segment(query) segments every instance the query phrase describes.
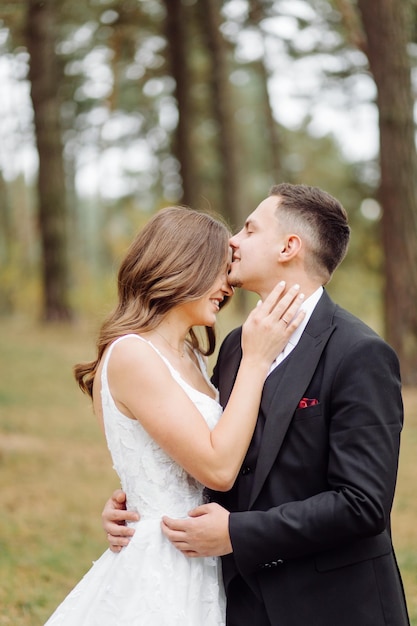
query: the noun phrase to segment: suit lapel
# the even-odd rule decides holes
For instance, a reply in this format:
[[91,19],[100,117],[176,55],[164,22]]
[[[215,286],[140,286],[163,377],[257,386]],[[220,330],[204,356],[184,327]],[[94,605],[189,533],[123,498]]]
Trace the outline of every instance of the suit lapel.
[[261,409],[267,417],[260,447],[249,506],[251,509],[276,458],[298,403],[314,374],[323,351],[335,327],[332,322],[335,306],[324,292],[299,342],[290,357],[281,379],[274,385],[274,372],[270,375],[270,379],[266,382],[264,395],[261,405]]
[[219,380],[216,381],[220,394],[220,401],[223,407],[225,407],[230,396],[237,374],[242,356],[241,343],[241,332],[239,330],[234,339],[233,343],[229,349],[228,349],[226,358],[221,358],[221,366],[219,370]]

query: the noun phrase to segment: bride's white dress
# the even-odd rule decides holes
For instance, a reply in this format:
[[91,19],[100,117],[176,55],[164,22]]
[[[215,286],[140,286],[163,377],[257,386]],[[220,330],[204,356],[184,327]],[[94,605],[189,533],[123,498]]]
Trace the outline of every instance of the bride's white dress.
[[[221,577],[220,558],[187,558],[170,544],[161,532],[160,523],[162,515],[178,518],[187,516],[187,511],[203,503],[203,486],[176,463],[153,441],[138,421],[126,417],[117,408],[110,393],[107,377],[107,367],[113,346],[125,337],[121,337],[114,342],[108,351],[102,370],[102,400],[105,430],[108,446],[123,489],[127,495],[127,508],[140,512],[141,521],[133,525],[136,531],[128,546],[116,554],[107,549],[47,621],[47,626],[217,626],[225,624],[225,600]],[[211,430],[221,416],[221,408],[216,400],[188,385],[160,352],[148,342],[159,354],[175,379],[202,414]],[[199,357],[203,373],[207,377],[203,360]],[[142,337],[132,335],[143,341]]]

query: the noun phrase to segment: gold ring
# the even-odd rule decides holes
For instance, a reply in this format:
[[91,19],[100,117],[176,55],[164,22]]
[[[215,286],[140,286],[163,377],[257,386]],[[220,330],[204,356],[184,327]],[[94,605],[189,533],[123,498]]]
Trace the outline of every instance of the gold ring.
[[281,317],[281,320],[287,325],[290,323],[283,317]]

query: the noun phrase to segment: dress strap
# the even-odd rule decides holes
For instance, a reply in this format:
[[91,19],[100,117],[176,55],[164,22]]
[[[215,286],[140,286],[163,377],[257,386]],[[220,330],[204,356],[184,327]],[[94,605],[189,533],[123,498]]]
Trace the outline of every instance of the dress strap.
[[[181,375],[170,362],[151,341],[146,339],[140,335],[132,333],[117,338],[110,346],[106,355],[103,365],[101,379],[102,393],[105,389],[109,394],[110,392],[108,385],[108,378],[107,374],[108,364],[113,348],[116,344],[125,339],[133,337],[138,339],[147,344],[157,353],[168,369],[171,375],[178,384],[182,387],[186,386],[194,389],[188,382],[183,379]],[[212,384],[208,376],[203,356],[196,350],[194,350],[198,363],[201,372],[206,381],[216,394],[216,400],[218,397],[218,391]]]
[[127,338],[135,338],[149,345],[159,356],[168,368],[171,374],[175,380],[179,380],[180,376],[178,372],[172,365],[169,361],[158,349],[152,342],[146,339],[140,335],[133,333],[122,336],[113,341],[108,350],[104,360],[103,365],[101,377],[102,389],[104,388],[108,389],[108,379],[107,375],[108,363],[114,346],[123,340]]
[[112,352],[115,345],[119,343],[126,338],[130,338],[134,337],[143,341],[147,341],[142,337],[133,333],[128,334],[119,337],[111,343],[104,360],[102,370],[101,377],[101,381],[102,389],[108,389],[108,379],[107,375],[108,363]]

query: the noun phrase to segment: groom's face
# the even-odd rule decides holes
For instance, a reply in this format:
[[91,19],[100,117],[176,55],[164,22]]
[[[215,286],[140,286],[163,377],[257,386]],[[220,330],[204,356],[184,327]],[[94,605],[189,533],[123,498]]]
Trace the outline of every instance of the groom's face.
[[277,215],[277,208],[279,201],[278,196],[270,196],[261,202],[254,212],[249,215],[242,230],[231,238],[230,242],[233,252],[232,262],[229,273],[229,283],[233,286],[238,286],[257,293],[263,298],[268,294],[280,279],[280,266],[278,258],[284,239],[284,232],[280,227]]

